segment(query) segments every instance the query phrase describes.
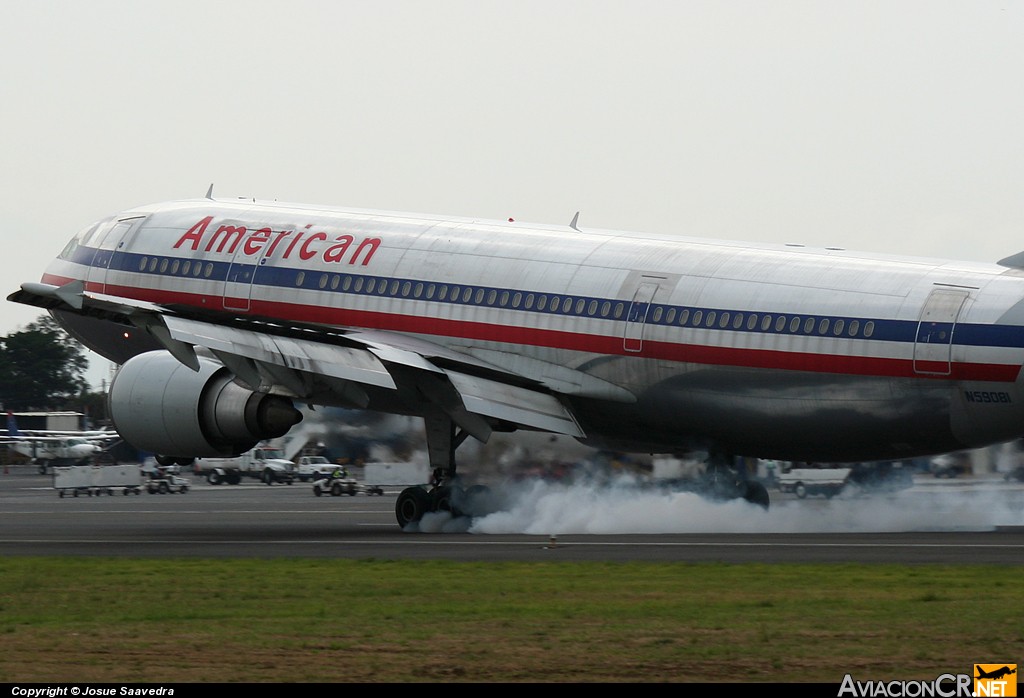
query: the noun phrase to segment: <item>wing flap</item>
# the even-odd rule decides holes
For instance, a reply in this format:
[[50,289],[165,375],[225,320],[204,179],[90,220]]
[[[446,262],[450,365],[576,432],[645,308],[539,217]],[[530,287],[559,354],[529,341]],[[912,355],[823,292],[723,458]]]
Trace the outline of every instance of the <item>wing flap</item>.
[[580,437],[585,435],[567,408],[553,395],[521,387],[453,371],[447,369],[445,372],[452,384],[461,396],[468,411],[508,422],[546,431]]
[[172,316],[164,315],[162,319],[173,340],[205,347],[219,353],[239,356],[256,361],[282,366],[299,371],[328,376],[391,389],[397,388],[395,382],[381,361],[370,351],[324,343],[311,340],[272,335]]

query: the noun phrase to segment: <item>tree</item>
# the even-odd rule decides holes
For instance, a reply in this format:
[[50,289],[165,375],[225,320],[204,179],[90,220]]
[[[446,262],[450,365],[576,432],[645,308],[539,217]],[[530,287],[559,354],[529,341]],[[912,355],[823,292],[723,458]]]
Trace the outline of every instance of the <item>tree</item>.
[[0,400],[6,410],[44,410],[59,408],[78,398],[89,389],[84,375],[88,366],[88,360],[82,347],[47,314],[23,328],[0,339]]

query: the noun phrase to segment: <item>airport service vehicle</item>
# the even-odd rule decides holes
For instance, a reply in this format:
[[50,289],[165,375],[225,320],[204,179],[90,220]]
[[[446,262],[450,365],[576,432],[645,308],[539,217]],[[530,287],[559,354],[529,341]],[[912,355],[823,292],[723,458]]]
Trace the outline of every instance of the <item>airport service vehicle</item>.
[[313,484],[312,488],[315,495],[319,497],[326,493],[336,497],[345,494],[351,496],[355,496],[360,489],[357,480],[346,473],[340,476],[329,475],[316,480]]
[[295,472],[296,477],[301,481],[313,480],[314,481],[322,479],[328,476],[337,466],[329,462],[326,457],[317,455],[299,457],[296,463]]
[[941,454],[932,459],[929,464],[930,470],[934,477],[939,478],[954,478],[969,473],[971,470],[970,453],[966,451],[960,451],[949,453]]
[[796,467],[784,468],[776,477],[777,487],[783,492],[792,492],[799,498],[805,498],[812,495],[820,495],[830,498],[839,494],[846,486],[852,467],[839,467],[832,465],[821,465],[816,464],[805,467]]
[[146,489],[149,494],[187,493],[190,488],[190,480],[180,476],[168,473],[162,476],[158,474],[146,481]]
[[364,484],[370,494],[383,494],[383,486],[399,488],[427,485],[430,481],[430,474],[426,465],[421,463],[403,462],[393,462],[389,463],[369,463],[364,466]]
[[72,496],[77,497],[82,494],[90,496],[105,494],[111,495],[118,490],[124,495],[141,493],[142,479],[140,465],[135,465],[71,466],[60,466],[52,468],[53,486],[58,492],[59,497]]
[[243,477],[257,478],[269,486],[275,483],[293,484],[294,478],[294,462],[282,457],[279,449],[264,445],[230,458],[205,458],[197,459],[194,464],[194,472],[198,475],[205,475],[211,485],[228,484],[238,484]]
[[[529,430],[571,436],[590,446],[629,453],[710,452],[727,469],[743,458],[845,463],[914,458],[1008,442],[1024,434],[1024,252],[987,264],[891,255],[788,244],[769,245],[692,237],[685,228],[660,234],[589,228],[576,216],[561,226],[213,197],[212,186],[204,198],[134,207],[95,222],[73,236],[37,280],[26,281],[8,299],[45,309],[84,345],[121,366],[111,381],[108,400],[114,428],[128,443],[168,461],[237,457],[263,441],[283,436],[303,418],[296,405],[322,405],[420,417],[425,423],[430,487],[408,486],[396,498],[396,522],[403,528],[457,499],[461,489],[457,447],[470,437],[485,443],[495,431]],[[762,483],[733,474],[733,495],[758,504],[769,497]]]

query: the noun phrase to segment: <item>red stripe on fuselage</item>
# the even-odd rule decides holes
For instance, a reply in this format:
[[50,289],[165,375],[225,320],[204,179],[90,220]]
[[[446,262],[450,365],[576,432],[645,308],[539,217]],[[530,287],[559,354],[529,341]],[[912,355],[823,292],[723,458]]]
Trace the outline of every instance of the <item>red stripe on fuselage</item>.
[[[957,362],[950,365],[948,374],[941,374],[946,368],[946,363],[937,363],[928,374],[915,373],[912,359],[855,356],[677,343],[644,339],[642,352],[628,352],[624,350],[622,335],[599,335],[529,327],[411,315],[252,299],[248,316],[326,325],[344,328],[367,328],[433,336],[526,345],[601,354],[630,356],[679,362],[752,368],[801,371],[882,377],[1014,382],[1020,370],[1018,365]],[[208,311],[219,311],[234,315],[232,311],[223,311],[224,296],[195,294],[106,284],[105,293],[165,305],[185,305]],[[72,280],[47,274],[41,279],[45,283],[60,285]],[[87,290],[98,291],[93,284],[87,284]],[[617,327],[623,321],[612,321]]]

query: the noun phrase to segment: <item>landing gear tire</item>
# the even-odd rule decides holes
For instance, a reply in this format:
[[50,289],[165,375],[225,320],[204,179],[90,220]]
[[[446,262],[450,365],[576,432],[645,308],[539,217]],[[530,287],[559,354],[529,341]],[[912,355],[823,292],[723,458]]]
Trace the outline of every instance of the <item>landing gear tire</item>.
[[460,488],[445,485],[433,489],[429,494],[431,511],[445,512],[449,512],[454,516],[459,516],[462,512],[452,503],[460,499],[462,492]]
[[487,486],[478,484],[472,486],[461,492],[459,497],[455,501],[455,506],[461,514],[472,517],[483,516],[492,513],[497,509],[494,502],[491,489]]
[[418,523],[427,512],[431,510],[431,495],[421,487],[410,487],[403,490],[397,498],[395,511],[398,524],[403,529],[411,523]]
[[763,509],[768,510],[770,505],[770,498],[767,488],[762,484],[758,482],[748,482],[744,498],[748,502],[762,507]]

